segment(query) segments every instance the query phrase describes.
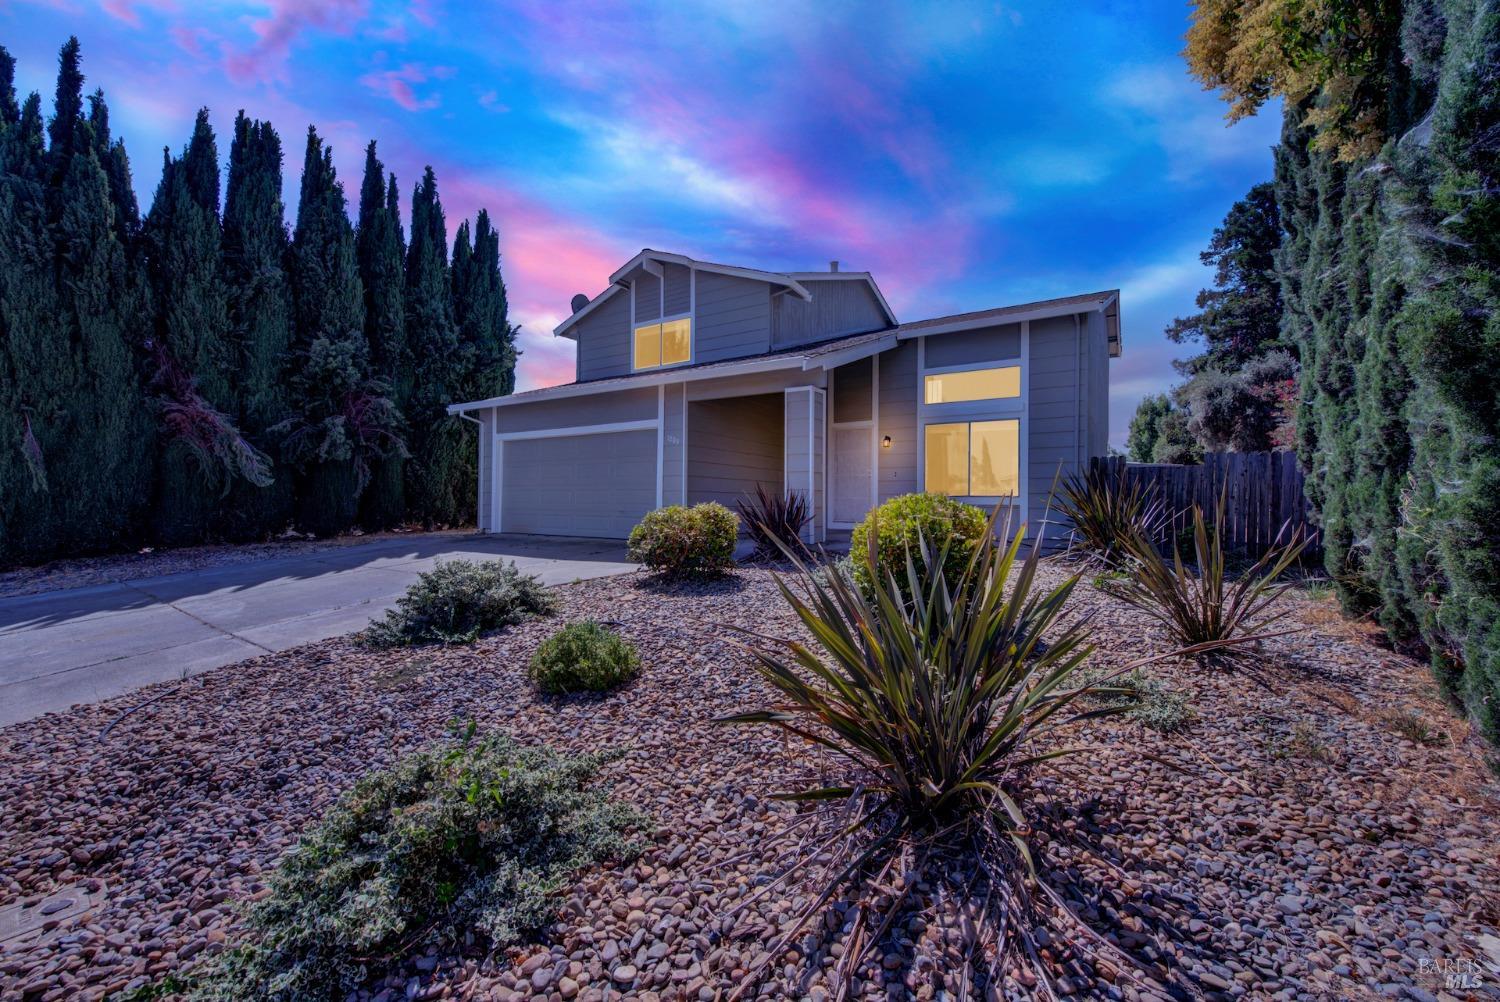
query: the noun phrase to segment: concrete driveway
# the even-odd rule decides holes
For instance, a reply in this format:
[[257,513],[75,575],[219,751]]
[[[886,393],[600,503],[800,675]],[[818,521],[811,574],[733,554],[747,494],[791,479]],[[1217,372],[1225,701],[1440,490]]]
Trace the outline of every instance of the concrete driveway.
[[78,703],[101,700],[143,686],[359,630],[391,606],[420,573],[442,559],[508,559],[549,585],[633,571],[620,542],[454,534],[381,540],[304,554],[0,600],[0,727]]

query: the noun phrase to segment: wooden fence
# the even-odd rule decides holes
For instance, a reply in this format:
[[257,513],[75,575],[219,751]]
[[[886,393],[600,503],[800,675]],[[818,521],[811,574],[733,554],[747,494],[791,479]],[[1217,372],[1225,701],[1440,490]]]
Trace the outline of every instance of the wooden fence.
[[1229,549],[1255,557],[1299,529],[1310,542],[1305,557],[1319,553],[1321,545],[1316,526],[1310,521],[1310,509],[1304,493],[1304,477],[1292,452],[1266,452],[1258,453],[1207,453],[1201,465],[1127,463],[1123,457],[1102,457],[1091,459],[1091,466],[1155,489],[1173,520],[1172,531],[1192,526],[1191,507],[1197,503],[1211,520],[1221,491],[1225,492],[1225,540]]

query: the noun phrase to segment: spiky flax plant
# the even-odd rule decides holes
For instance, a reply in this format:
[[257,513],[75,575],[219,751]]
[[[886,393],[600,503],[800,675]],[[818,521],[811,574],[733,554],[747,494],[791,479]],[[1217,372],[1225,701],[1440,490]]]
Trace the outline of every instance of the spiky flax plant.
[[1122,475],[1116,475],[1098,466],[1091,466],[1087,471],[1063,479],[1055,496],[1056,510],[1067,519],[1070,529],[1069,552],[1104,567],[1116,567],[1129,556],[1128,541],[1135,536],[1153,540],[1163,535],[1168,522],[1167,508],[1155,488]]
[[[861,963],[880,942],[921,881],[977,915],[980,933],[962,971],[945,974],[959,998],[995,987],[1005,995],[1027,980],[1048,991],[1055,975],[1040,958],[1033,935],[1043,924],[1068,924],[1080,949],[1117,955],[1117,951],[1081,925],[1034,867],[1021,788],[1029,770],[1068,751],[1054,732],[1065,722],[1117,712],[1124,707],[1082,710],[1073,704],[1084,691],[1069,679],[1090,653],[1086,623],[1060,621],[1078,577],[1049,589],[1039,585],[1036,547],[1022,557],[1024,526],[1007,546],[995,543],[999,508],[990,521],[991,543],[978,547],[960,574],[944,574],[945,543],[924,538],[906,557],[906,590],[889,571],[862,593],[847,570],[833,565],[815,578],[795,556],[797,588],[778,576],[780,592],[812,638],[812,644],[748,633],[745,646],[779,699],[772,707],[722,718],[729,723],[774,726],[828,754],[812,758],[825,777],[779,798],[804,802],[806,809],[787,828],[794,845],[779,876],[738,907],[743,908],[786,882],[809,882],[812,888],[777,942],[740,987],[744,993],[833,903],[848,900],[842,953],[833,975],[836,998],[846,992]],[[1116,969],[1134,968],[1116,957]]]
[[[1221,490],[1211,530],[1200,506],[1193,506],[1193,561],[1189,565],[1176,543],[1170,544],[1171,558],[1164,557],[1153,540],[1138,534],[1127,540],[1127,549],[1134,561],[1131,576],[1107,585],[1105,591],[1144,611],[1163,624],[1174,643],[1187,646],[1210,645],[1199,653],[1199,661],[1218,666],[1244,661],[1244,642],[1255,640],[1286,613],[1271,608],[1276,599],[1296,582],[1280,580],[1283,574],[1300,556],[1308,543],[1298,530],[1265,552],[1245,573],[1235,576],[1228,572],[1224,543],[1226,495]],[[1233,646],[1213,646],[1229,641],[1238,642]]]

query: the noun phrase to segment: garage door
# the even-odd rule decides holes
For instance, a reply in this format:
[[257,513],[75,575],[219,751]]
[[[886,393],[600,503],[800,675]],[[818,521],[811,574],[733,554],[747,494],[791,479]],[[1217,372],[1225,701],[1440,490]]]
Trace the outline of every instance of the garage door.
[[503,532],[611,538],[624,538],[645,513],[656,506],[657,432],[635,431],[577,436],[511,440],[504,442],[501,479],[501,524]]

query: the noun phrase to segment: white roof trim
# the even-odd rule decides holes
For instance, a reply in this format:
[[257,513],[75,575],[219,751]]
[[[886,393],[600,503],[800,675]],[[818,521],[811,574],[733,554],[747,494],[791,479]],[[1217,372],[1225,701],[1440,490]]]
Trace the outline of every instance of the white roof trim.
[[861,280],[867,283],[882,309],[891,326],[899,326],[899,321],[870,272],[789,272],[788,277],[801,281],[852,280]]
[[1107,309],[1117,297],[1111,296],[1101,302],[1090,304],[1082,303],[1062,304],[1009,313],[1003,315],[971,318],[896,332],[899,338],[903,340],[939,334],[964,331],[1082,313],[1090,313]]
[[623,286],[611,284],[611,286],[591,299],[587,305],[554,328],[553,333],[554,337],[565,336],[566,331],[590,313],[597,307],[601,305],[615,293],[623,290]]
[[698,261],[687,256],[654,250],[646,248],[610,276],[611,283],[618,283],[637,266],[647,266],[647,262],[669,263],[676,264],[696,270],[761,281],[785,287],[806,301],[811,301],[811,294],[795,280],[785,273],[777,273],[754,269]]
[[479,401],[448,405],[447,412],[452,414],[561,398],[653,387],[659,385],[771,371],[804,368],[805,355],[789,355],[772,359],[754,358],[746,359],[743,364],[708,365],[695,368],[677,368],[626,379],[606,379],[590,382],[563,384],[527,392],[521,395],[495,397]]
[[895,331],[891,331],[884,336],[839,350],[806,358],[804,369],[809,370],[817,368],[833,368],[877,354],[895,347],[898,341]]

